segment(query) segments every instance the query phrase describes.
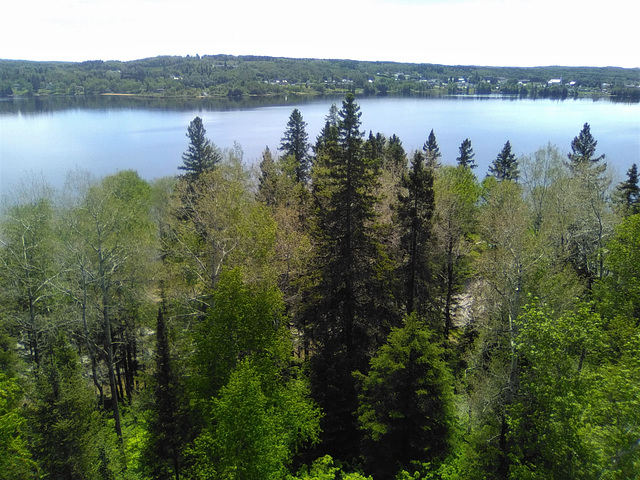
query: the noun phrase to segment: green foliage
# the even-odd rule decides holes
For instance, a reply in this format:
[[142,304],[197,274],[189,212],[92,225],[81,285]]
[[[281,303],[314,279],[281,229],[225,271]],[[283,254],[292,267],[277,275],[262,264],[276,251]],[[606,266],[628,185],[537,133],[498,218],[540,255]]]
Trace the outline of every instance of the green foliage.
[[16,203],[8,205],[3,211],[0,238],[0,304],[3,308],[9,333],[13,333],[23,344],[24,352],[35,364],[39,364],[44,335],[52,326],[52,307],[55,291],[52,287],[52,280],[57,274],[53,254],[57,247],[54,232],[54,207],[51,190],[47,186],[31,185],[19,194]]
[[426,325],[414,314],[407,317],[402,328],[393,328],[386,342],[372,359],[370,371],[365,375],[359,374],[361,384],[360,405],[358,410],[360,426],[366,432],[364,452],[369,468],[376,478],[389,478],[402,468],[408,468],[414,461],[422,463],[442,461],[449,450],[455,422],[453,403],[452,377],[443,359],[443,350],[433,343],[433,335]]
[[339,479],[344,480],[374,480],[369,476],[365,477],[360,473],[355,472],[353,473],[344,472],[339,462],[335,462],[333,458],[328,454],[313,461],[310,467],[306,465],[300,468],[296,476],[289,475],[285,478],[288,480],[335,480]]
[[640,373],[636,352],[638,337],[637,330],[619,353],[619,359],[609,364],[606,351],[611,347],[601,317],[592,311],[592,305],[578,304],[574,311],[558,315],[542,307],[528,307],[520,318],[516,348],[520,358],[520,394],[518,400],[509,409],[509,424],[512,452],[511,478],[628,478],[640,462],[640,454],[636,445],[640,424],[632,412],[640,406],[637,378]]
[[[401,239],[400,244],[402,257],[399,268],[404,281],[404,302],[406,311],[409,315],[415,310],[421,315],[434,304],[434,293],[432,287],[434,275],[433,271],[432,248],[432,220],[434,208],[433,169],[421,153],[416,152],[409,169],[403,176],[401,180],[401,185],[407,193],[398,195],[399,204],[397,211],[397,216],[401,231]],[[438,158],[434,156],[435,160],[431,163],[436,164]]]
[[627,172],[627,179],[619,184],[616,189],[617,202],[621,205],[624,215],[631,215],[640,213],[640,188],[637,165],[634,163]]
[[211,415],[215,426],[196,440],[194,450],[196,461],[194,468],[195,478],[248,479],[262,478],[274,480],[284,478],[294,453],[306,442],[317,442],[319,431],[319,413],[308,399],[308,390],[303,381],[294,378],[287,381],[279,375],[273,364],[262,359],[247,357],[240,362],[211,405]]
[[433,128],[429,134],[428,138],[423,147],[423,150],[425,154],[426,162],[427,166],[431,168],[435,168],[440,166],[439,160],[442,156],[439,148],[435,134]]
[[183,163],[178,168],[187,172],[187,174],[191,179],[199,177],[203,173],[213,169],[221,161],[221,156],[215,147],[206,136],[206,132],[201,117],[195,117],[188,127],[186,134],[190,141],[187,152],[182,155]]
[[231,375],[243,358],[255,355],[267,357],[279,362],[286,361],[283,324],[282,313],[283,305],[280,292],[274,287],[264,283],[248,284],[243,280],[242,269],[236,268],[222,273],[213,295],[213,304],[202,323],[198,327],[196,335],[196,350],[193,360],[194,378],[198,399],[205,402],[216,396],[222,387],[228,383]]
[[248,172],[243,166],[238,152],[225,152],[225,159],[215,170],[202,174],[195,183],[182,179],[177,183],[171,203],[166,242],[165,269],[172,289],[168,296],[177,300],[187,309],[201,317],[211,303],[211,294],[222,271],[227,268],[243,267],[246,278],[274,278],[272,264],[276,227],[268,208],[256,200]]
[[338,114],[337,127],[327,122],[322,138],[318,139],[312,176],[313,192],[316,201],[314,237],[317,243],[316,259],[310,274],[314,283],[308,293],[311,299],[303,315],[308,326],[307,339],[316,345],[317,351],[311,360],[313,393],[326,415],[323,427],[325,438],[331,454],[342,459],[355,456],[358,443],[358,432],[351,412],[356,409],[357,400],[351,371],[357,370],[366,371],[369,358],[388,330],[386,323],[394,320],[389,284],[389,268],[386,255],[378,238],[376,228],[380,159],[370,158],[371,142],[365,145],[364,134],[360,129],[360,110],[353,95],[347,95]]
[[307,125],[298,109],[294,109],[291,114],[287,124],[287,128],[281,141],[280,149],[285,157],[290,155],[295,161],[295,177],[298,182],[307,183],[309,179],[309,173],[310,165],[308,152],[310,147],[308,140],[308,135],[305,129]]
[[[71,95],[77,97],[113,93],[170,98],[198,97],[204,94],[226,98],[230,93],[235,102],[243,95],[308,94],[343,92],[348,88],[354,88],[366,94],[438,94],[447,90],[449,79],[467,78],[470,85],[477,85],[476,94],[492,93],[492,86],[498,86],[498,78],[505,78],[509,81],[501,84],[498,93],[510,92],[533,97],[566,97],[569,93],[578,94],[576,87],[568,89],[564,86],[546,87],[550,78],[572,78],[580,87],[580,93],[587,89],[592,93],[602,93],[602,83],[608,83],[612,94],[631,100],[638,99],[635,89],[625,85],[638,85],[638,70],[609,67],[532,67],[522,68],[445,65],[310,59],[296,59],[256,56],[211,55],[187,56],[162,56],[125,62],[119,61],[91,61],[79,63],[61,62],[36,62],[13,60],[0,60],[0,96],[21,95]],[[469,88],[464,89],[451,82],[451,93],[469,93]],[[526,88],[516,84],[522,77],[532,80]]]
[[182,446],[188,439],[188,428],[185,396],[180,394],[182,385],[178,380],[170,348],[168,327],[164,317],[164,305],[159,308],[156,329],[155,370],[152,375],[152,392],[146,410],[147,439],[144,450],[144,463],[151,477],[160,479],[179,478],[183,467]]
[[72,479],[97,479],[108,478],[105,474],[109,472],[113,473],[107,452],[113,448],[115,439],[104,431],[105,425],[101,415],[97,410],[93,391],[82,377],[78,356],[63,335],[52,340],[43,357],[41,369],[35,372],[35,392],[27,413],[33,456],[46,477]]
[[581,165],[588,165],[599,164],[599,162],[605,158],[605,154],[596,157],[595,154],[597,143],[590,131],[590,125],[585,123],[578,136],[573,139],[571,143],[571,148],[572,152],[567,155],[569,159],[572,167],[577,167]]
[[493,162],[489,169],[490,174],[496,177],[499,181],[510,180],[516,182],[519,177],[518,161],[512,151],[511,143],[508,140],[501,151]]
[[437,299],[442,306],[444,331],[448,333],[453,327],[454,296],[458,294],[471,272],[470,265],[473,246],[473,235],[477,227],[477,208],[476,204],[479,198],[480,190],[477,180],[471,169],[462,166],[454,167],[446,166],[439,169],[434,181],[435,200],[434,223],[434,233],[437,240],[435,253],[436,271],[440,271],[437,283]]
[[477,167],[474,160],[475,154],[471,145],[471,141],[467,138],[461,144],[459,148],[459,157],[456,158],[458,165],[472,169]]
[[640,316],[640,213],[625,218],[622,223],[617,226],[614,235],[607,243],[606,247],[609,253],[606,260],[606,265],[609,275],[600,280],[594,288],[596,297],[599,301],[600,311],[609,318],[613,318],[617,315],[622,315],[637,322]]
[[31,456],[28,445],[25,429],[25,424],[27,420],[20,409],[19,405],[23,397],[23,393],[16,379],[8,376],[0,371],[0,449],[3,453],[0,457],[0,478],[13,479],[17,480],[33,478],[37,470],[36,465]]
[[295,370],[288,367],[292,349],[282,325],[282,299],[278,290],[266,284],[251,285],[244,282],[239,268],[222,274],[214,295],[213,307],[200,327],[196,339],[197,351],[194,358],[198,400],[204,429],[191,448],[190,455],[194,462],[192,474],[195,478],[227,478],[231,479],[282,478],[296,451],[305,443],[317,441],[319,433],[319,411],[308,398],[308,386]]
[[[416,479],[630,479],[640,471],[640,331],[640,215],[633,213],[638,176],[633,167],[618,192],[625,208],[616,211],[609,195],[609,180],[587,125],[572,144],[571,164],[551,145],[537,151],[514,170],[497,170],[479,186],[467,159],[456,167],[438,166],[439,150],[434,132],[409,166],[400,138],[360,131],[360,109],[350,93],[339,110],[334,105],[316,142],[310,183],[293,144],[307,137],[301,116],[292,114],[283,142],[287,155],[277,158],[265,149],[257,180],[243,164],[240,146],[223,152],[223,161],[197,174],[161,180],[152,188],[131,170],[96,181],[75,173],[58,198],[46,187],[32,185],[5,206],[0,224],[0,478],[129,479],[159,478],[364,480],[360,464],[381,478]],[[354,72],[353,86],[375,91],[409,88],[420,75],[452,73],[417,67],[396,83],[386,70],[399,65],[378,64],[370,77],[365,62],[309,61],[319,71],[307,72],[293,61],[261,58],[211,57],[143,60],[137,81],[126,64],[98,62],[77,67],[91,73],[75,91],[104,91],[144,79],[146,89],[164,88],[162,74],[181,76],[171,91],[235,91],[235,82],[250,78],[240,90],[273,91],[268,77],[295,67],[298,77],[323,75],[323,88],[334,90],[332,73]],[[42,65],[16,91],[49,88],[46,76],[65,69]],[[318,456],[294,476],[288,470]],[[156,326],[154,338],[153,316],[164,299]],[[22,368],[18,356],[34,361]],[[483,68],[470,74],[479,82]],[[414,311],[401,325],[403,312]],[[102,418],[112,408],[114,420]]]

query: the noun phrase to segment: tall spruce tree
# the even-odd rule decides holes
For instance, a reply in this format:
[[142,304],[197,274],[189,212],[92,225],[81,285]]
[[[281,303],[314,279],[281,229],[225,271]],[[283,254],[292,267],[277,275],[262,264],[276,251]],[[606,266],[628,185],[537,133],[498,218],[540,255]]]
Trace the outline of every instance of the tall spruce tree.
[[519,177],[519,173],[518,162],[514,154],[513,154],[511,145],[509,141],[507,141],[503,148],[489,168],[489,173],[500,181],[506,180],[517,181]]
[[429,243],[432,229],[431,221],[434,208],[433,169],[425,164],[425,156],[416,150],[409,171],[404,175],[401,182],[406,193],[399,195],[398,219],[402,229],[401,246],[403,257],[401,268],[405,286],[404,293],[404,302],[407,313],[417,312],[423,314],[429,302],[429,291],[433,267],[430,261]]
[[572,169],[580,166],[589,165],[600,165],[600,162],[606,158],[604,154],[596,157],[595,154],[597,143],[590,131],[590,125],[585,123],[578,136],[574,137],[571,144],[571,153],[567,154],[570,161],[570,165]]
[[188,127],[186,135],[190,141],[187,151],[182,155],[183,163],[178,168],[187,172],[187,176],[195,178],[199,177],[203,172],[212,170],[221,159],[220,155],[217,151],[215,147],[206,136],[206,131],[200,117],[195,117]]
[[380,347],[371,361],[371,369],[367,375],[358,375],[361,382],[358,411],[360,426],[365,433],[363,448],[366,468],[377,478],[386,479],[394,478],[400,469],[415,469],[414,462],[423,463],[443,460],[450,448],[455,421],[453,397],[453,378],[443,358],[443,351],[433,340],[433,334],[414,314],[407,317],[402,328],[393,328],[386,343]]
[[399,172],[406,169],[407,158],[406,157],[406,153],[400,139],[397,135],[393,134],[389,138],[385,143],[383,150],[383,166]]
[[477,167],[474,160],[475,154],[472,147],[471,141],[467,137],[461,144],[459,148],[459,157],[456,159],[459,165],[471,169],[473,169]]
[[44,478],[78,480],[101,479],[109,468],[104,452],[106,445],[101,444],[103,420],[97,408],[92,389],[83,377],[80,361],[74,348],[63,334],[58,334],[43,348],[43,357],[40,368],[34,370],[36,388],[27,410],[28,425],[30,429],[33,457],[38,463]]
[[281,141],[280,149],[285,156],[292,156],[295,160],[295,171],[297,182],[306,183],[309,178],[309,171],[310,167],[308,135],[305,129],[307,125],[298,109],[297,108],[292,111],[287,124],[287,128]]
[[316,280],[309,294],[313,300],[306,310],[309,339],[315,353],[311,359],[313,395],[325,412],[323,423],[324,451],[342,459],[352,459],[358,454],[359,434],[354,415],[357,405],[357,397],[352,372],[356,370],[366,372],[370,356],[387,333],[385,311],[388,292],[383,286],[386,265],[385,256],[376,238],[374,207],[377,201],[376,194],[380,164],[365,155],[363,134],[360,130],[360,109],[351,93],[343,103],[337,127],[328,122],[325,128],[327,136],[319,140],[313,171],[314,196],[317,202],[315,235],[318,249],[313,275]]
[[439,148],[435,134],[433,129],[432,129],[423,147],[423,150],[425,154],[425,158],[427,166],[434,168],[440,166],[439,160],[442,156]]
[[640,189],[637,165],[634,163],[627,172],[627,179],[619,184],[616,189],[617,199],[618,203],[622,205],[625,216],[640,213]]
[[148,424],[149,442],[144,456],[148,471],[153,478],[165,480],[172,478],[179,479],[181,470],[181,446],[185,443],[186,431],[185,415],[178,394],[179,388],[171,357],[168,328],[164,316],[164,305],[158,309],[156,336],[155,363],[156,368],[152,376],[153,389],[148,409],[149,417]]
[[278,182],[280,173],[269,147],[266,147],[262,154],[262,159],[259,165],[260,173],[258,181],[258,190],[256,196],[257,200],[268,206],[273,206],[277,204],[278,200]]

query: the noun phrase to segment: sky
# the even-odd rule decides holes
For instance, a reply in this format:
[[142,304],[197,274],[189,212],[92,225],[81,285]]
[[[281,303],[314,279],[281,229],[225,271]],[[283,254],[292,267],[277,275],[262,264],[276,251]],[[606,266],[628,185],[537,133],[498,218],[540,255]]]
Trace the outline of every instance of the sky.
[[30,0],[26,2],[12,1],[2,7],[2,26],[0,30],[0,58],[46,61],[129,60],[165,55],[258,55],[298,58],[324,58],[460,65],[515,66],[603,66],[640,67],[636,0],[290,0]]

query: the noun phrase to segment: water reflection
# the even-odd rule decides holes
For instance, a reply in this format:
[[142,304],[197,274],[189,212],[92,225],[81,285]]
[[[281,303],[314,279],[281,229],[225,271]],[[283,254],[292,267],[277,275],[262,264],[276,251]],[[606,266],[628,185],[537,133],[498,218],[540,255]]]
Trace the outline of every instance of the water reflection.
[[[325,102],[332,99],[338,104],[344,95],[308,96],[299,95],[260,97],[174,97],[170,98],[130,96],[126,95],[102,95],[90,96],[80,95],[78,96],[43,96],[7,98],[0,98],[0,115],[7,114],[44,114],[67,110],[102,110],[139,109],[163,111],[224,111],[239,110],[275,106],[293,106],[315,102]],[[498,99],[509,102],[515,102],[523,100],[516,95],[479,95],[475,96],[461,95],[449,95],[443,98],[470,101],[486,101]],[[591,97],[592,102],[631,103],[639,103],[612,96],[614,97]],[[564,99],[553,99],[560,102],[568,102],[585,99],[568,98]],[[427,99],[428,97],[416,96],[415,98]],[[539,99],[544,102],[550,99]]]
[[191,97],[179,98],[144,97],[120,95],[110,95],[88,96],[60,96],[5,98],[0,99],[0,114],[44,114],[67,110],[98,110],[141,109],[167,111],[223,111],[247,109],[269,106],[276,106],[297,105],[312,102],[324,101],[329,98],[341,99],[341,96],[284,96],[262,97],[213,97],[195,98]]

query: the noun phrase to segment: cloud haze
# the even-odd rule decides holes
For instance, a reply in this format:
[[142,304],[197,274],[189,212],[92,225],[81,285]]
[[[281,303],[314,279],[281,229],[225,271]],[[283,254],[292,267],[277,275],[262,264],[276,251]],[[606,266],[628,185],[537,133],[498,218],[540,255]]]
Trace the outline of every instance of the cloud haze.
[[247,54],[312,58],[339,58],[427,63],[524,66],[547,65],[576,65],[638,67],[640,62],[634,31],[637,27],[634,3],[628,0],[593,1],[541,0],[325,0],[320,2],[235,0],[223,2],[150,0],[35,0],[31,2],[12,2],[3,8],[5,21],[0,33],[0,58],[11,59],[78,61],[96,59],[130,60],[161,55]]

